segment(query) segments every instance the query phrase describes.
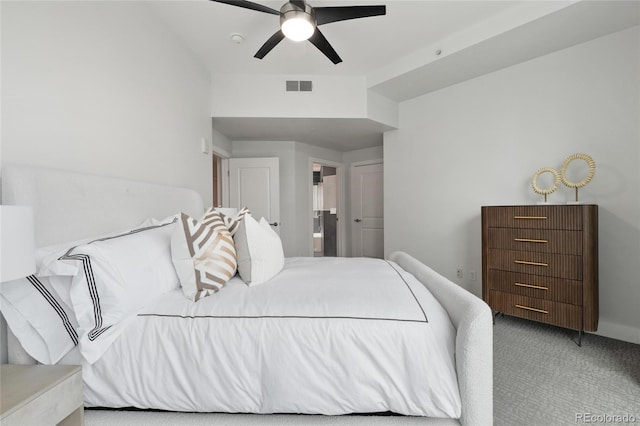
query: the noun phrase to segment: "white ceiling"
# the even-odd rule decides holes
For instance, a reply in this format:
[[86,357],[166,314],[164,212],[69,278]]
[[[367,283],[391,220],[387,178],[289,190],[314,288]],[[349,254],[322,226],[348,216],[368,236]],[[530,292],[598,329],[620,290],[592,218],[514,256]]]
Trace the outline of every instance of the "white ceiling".
[[[426,45],[449,36],[520,3],[515,1],[458,1],[344,0],[340,1],[310,0],[309,4],[313,6],[378,5],[385,4],[387,8],[387,15],[333,23],[320,26],[322,32],[344,61],[335,66],[309,42],[295,42],[285,39],[262,60],[252,57],[266,40],[279,29],[279,17],[277,16],[206,0],[188,1],[152,1],[148,4],[198,56],[212,73],[351,75],[366,75],[372,70],[413,52]],[[254,1],[277,10],[285,1]],[[242,44],[232,43],[230,36],[235,33],[241,34],[246,38]]]
[[[146,3],[195,54],[212,74],[253,74],[363,76],[368,80],[370,89],[398,102],[604,35],[638,24],[640,20],[640,2],[603,0],[563,1],[354,0],[331,1],[317,0],[308,2],[313,6],[366,5],[386,4],[388,15],[327,24],[319,28],[345,62],[334,65],[309,42],[296,43],[285,39],[261,61],[252,56],[279,27],[279,20],[276,16],[205,0],[151,0]],[[367,119],[254,118],[232,118],[214,117],[214,127],[232,140],[278,140],[299,141],[342,151],[381,145],[383,133],[388,127]],[[256,2],[278,10],[284,1],[267,0]],[[246,40],[240,44],[232,43],[230,35],[240,33]],[[444,50],[442,57],[433,53],[440,48]]]

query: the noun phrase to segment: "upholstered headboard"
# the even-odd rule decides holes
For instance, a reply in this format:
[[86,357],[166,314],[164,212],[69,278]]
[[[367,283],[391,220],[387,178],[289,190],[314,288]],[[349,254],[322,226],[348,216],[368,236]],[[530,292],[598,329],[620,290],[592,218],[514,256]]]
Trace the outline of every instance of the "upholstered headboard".
[[[33,206],[36,247],[42,247],[58,243],[70,242],[111,232],[129,229],[138,225],[144,220],[151,217],[161,219],[179,212],[184,212],[195,217],[200,217],[204,211],[203,201],[200,195],[193,190],[115,178],[98,176],[30,166],[2,164],[2,204]],[[16,364],[32,364],[36,361],[29,356],[12,333],[8,329],[6,335],[2,329],[1,336],[7,335],[7,342],[1,342],[0,346],[7,345],[8,362]]]
[[145,219],[152,217],[160,219],[182,211],[198,218],[204,211],[202,199],[199,194],[192,190],[128,180],[29,166],[7,164],[2,166],[2,204],[25,205],[33,207],[34,213],[36,247],[72,241],[137,226]]

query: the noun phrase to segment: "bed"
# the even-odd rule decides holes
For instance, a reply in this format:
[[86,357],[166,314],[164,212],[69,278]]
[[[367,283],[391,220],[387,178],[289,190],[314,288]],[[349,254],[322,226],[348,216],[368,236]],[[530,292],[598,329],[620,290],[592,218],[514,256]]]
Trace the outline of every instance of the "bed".
[[[73,346],[57,363],[83,364],[86,406],[147,408],[180,411],[328,414],[391,412],[425,417],[425,424],[445,418],[452,424],[488,425],[493,423],[492,313],[486,304],[404,252],[395,252],[387,260],[287,258],[281,272],[264,285],[249,287],[236,276],[214,295],[195,302],[185,299],[180,289],[168,290],[139,308],[136,315],[106,330],[104,334],[84,344],[82,326],[74,341],[72,334],[77,324],[67,323],[67,346]],[[20,165],[2,165],[2,203],[33,206],[37,248],[127,229],[149,229],[150,218],[168,218],[180,211],[196,217],[205,211],[201,198],[192,190]],[[36,363],[9,329],[8,346],[10,364]],[[168,225],[160,220],[154,226]]]

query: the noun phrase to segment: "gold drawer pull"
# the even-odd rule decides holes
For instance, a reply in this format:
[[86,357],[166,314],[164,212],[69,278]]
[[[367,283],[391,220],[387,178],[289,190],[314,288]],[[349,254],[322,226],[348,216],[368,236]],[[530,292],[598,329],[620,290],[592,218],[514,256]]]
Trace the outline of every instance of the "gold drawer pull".
[[548,314],[549,312],[545,310],[534,308],[529,307],[517,304],[514,305],[514,307],[522,309],[537,312],[545,314]]
[[514,260],[514,263],[519,264],[529,265],[540,266],[548,267],[548,264],[546,263],[534,262],[518,260]]
[[514,238],[514,241],[519,242],[523,242],[540,243],[548,243],[548,240],[536,239],[518,238]]
[[517,220],[520,219],[524,219],[541,220],[545,220],[548,218],[545,216],[514,216],[513,218]]
[[545,290],[548,290],[548,287],[526,284],[515,282],[514,285],[516,286],[530,288]]

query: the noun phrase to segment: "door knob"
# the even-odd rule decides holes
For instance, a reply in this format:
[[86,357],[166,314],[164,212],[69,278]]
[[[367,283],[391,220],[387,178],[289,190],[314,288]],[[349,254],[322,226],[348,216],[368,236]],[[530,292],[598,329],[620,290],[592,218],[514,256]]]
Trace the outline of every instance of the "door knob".
[[353,219],[355,220],[353,221],[358,223],[362,221],[361,219]]
[[270,223],[269,225],[275,227],[279,226],[278,225],[278,222],[272,222],[274,223]]

